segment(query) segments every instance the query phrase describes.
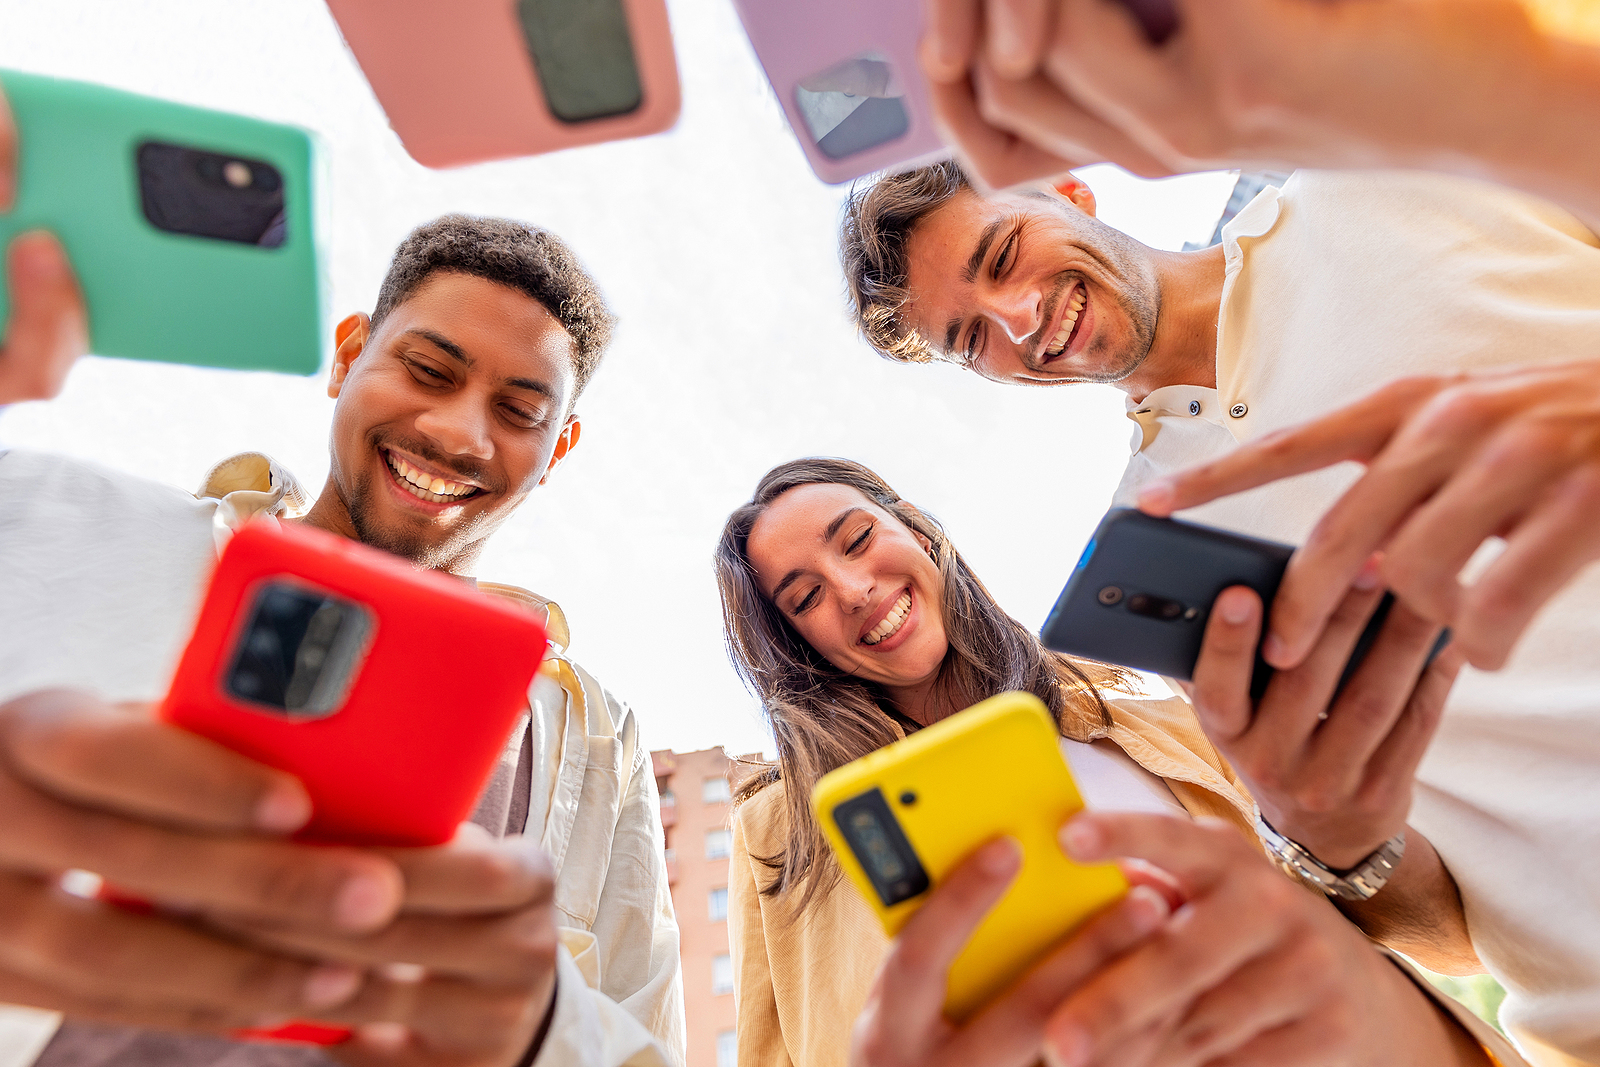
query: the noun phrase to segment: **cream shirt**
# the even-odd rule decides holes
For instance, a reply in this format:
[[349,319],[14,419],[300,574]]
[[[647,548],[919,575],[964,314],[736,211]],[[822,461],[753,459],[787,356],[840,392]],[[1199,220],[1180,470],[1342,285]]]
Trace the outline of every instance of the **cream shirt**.
[[[1600,356],[1600,239],[1568,214],[1544,202],[1478,182],[1423,174],[1301,171],[1280,190],[1266,189],[1223,231],[1226,273],[1218,328],[1217,389],[1167,386],[1130,405],[1135,451],[1115,501],[1130,505],[1144,481],[1224,453],[1259,434],[1315,417],[1399,376]],[[1475,947],[1486,966],[1509,990],[1500,1018],[1540,1067],[1600,1061],[1600,569],[1591,566],[1547,607],[1501,672],[1462,671],[1420,777],[1410,821],[1432,841],[1460,886]],[[1182,516],[1289,543],[1299,542],[1360,471],[1346,463],[1205,505]]]
[[[557,871],[555,898],[559,938],[557,1006],[537,1066],[680,1067],[685,1044],[678,937],[666,874],[655,780],[634,714],[558,648],[554,648],[530,691],[530,712],[509,741],[496,785],[522,791],[518,797],[486,795],[479,812],[497,834],[509,830],[507,811],[549,852]],[[204,498],[65,458],[19,450],[0,454],[0,701],[49,685],[77,685],[117,700],[151,700],[164,692],[199,606],[219,541],[231,526],[258,513],[277,514],[303,501],[287,474],[260,455],[235,456],[207,477],[215,497]],[[59,1017],[30,1009],[0,1008],[0,1067],[28,1067],[51,1039]],[[548,622],[553,640],[566,644],[565,621],[552,605]],[[280,1063],[285,1049],[260,1046],[262,1062]],[[234,1046],[229,1065],[255,1063],[253,1054]],[[538,606],[546,603],[521,591],[487,587]],[[184,1063],[212,1063],[213,1059],[185,1055]],[[306,1052],[306,1062],[328,1062],[317,1053]]]

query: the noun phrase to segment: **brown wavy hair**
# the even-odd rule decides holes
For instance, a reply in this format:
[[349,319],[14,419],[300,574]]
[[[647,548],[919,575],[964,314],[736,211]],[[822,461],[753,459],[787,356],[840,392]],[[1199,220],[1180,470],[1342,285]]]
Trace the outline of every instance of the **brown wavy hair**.
[[805,458],[778,465],[761,478],[750,501],[730,514],[714,556],[730,658],[743,680],[758,696],[776,742],[777,762],[750,776],[737,792],[736,804],[776,781],[784,780],[787,821],[784,849],[775,856],[754,857],[777,874],[760,892],[771,896],[799,888],[801,909],[839,878],[809,804],[812,787],[823,774],[896,741],[917,726],[897,709],[884,686],[841,671],[811,647],[760,588],[748,554],[748,539],[755,522],[780,495],[808,483],[849,485],[927,541],[942,578],[942,619],[950,644],[938,678],[953,706],[964,707],[1004,691],[1025,690],[1041,698],[1059,727],[1067,716],[1111,722],[1101,689],[1133,690],[1133,676],[1119,667],[1071,658],[1045,649],[1028,629],[1005,613],[950,542],[938,520],[902,500],[883,479],[862,464],[835,458]]

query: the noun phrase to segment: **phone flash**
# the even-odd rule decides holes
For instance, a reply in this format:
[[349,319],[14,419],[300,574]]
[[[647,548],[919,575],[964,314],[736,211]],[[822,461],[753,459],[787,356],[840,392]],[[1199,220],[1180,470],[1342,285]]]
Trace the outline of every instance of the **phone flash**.
[[231,160],[224,165],[222,172],[225,181],[234,188],[242,189],[251,185],[253,181],[253,175],[248,165],[237,160]]

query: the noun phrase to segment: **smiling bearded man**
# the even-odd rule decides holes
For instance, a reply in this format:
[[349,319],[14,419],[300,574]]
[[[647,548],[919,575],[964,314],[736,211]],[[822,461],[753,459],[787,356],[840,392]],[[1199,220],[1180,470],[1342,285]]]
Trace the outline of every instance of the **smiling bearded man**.
[[[382,852],[293,845],[282,838],[310,814],[300,800],[261,802],[263,769],[151,719],[99,703],[159,699],[186,639],[215,556],[215,538],[260,515],[305,522],[467,579],[487,539],[558,466],[581,435],[574,405],[609,339],[613,320],[592,280],[558,237],[515,222],[448,216],[417,230],[399,247],[371,318],[354,314],[339,323],[328,394],[335,398],[328,483],[310,510],[295,480],[263,454],[238,455],[212,469],[198,498],[62,457],[0,450],[0,554],[8,568],[2,617],[19,624],[0,646],[0,882],[0,998],[66,1015],[0,1007],[0,1067],[308,1066],[333,1060],[461,1067],[680,1067],[685,1052],[678,948],[653,769],[633,712],[564,654],[568,626],[557,605],[515,587],[478,585],[542,615],[552,647],[469,827],[446,847]],[[353,1041],[327,1049],[234,1044],[222,1036],[235,1026],[291,1016],[356,1028]],[[64,897],[53,884],[66,868],[93,870],[158,902],[182,902],[181,912],[132,915]],[[229,936],[206,918],[267,921],[271,939]]]
[[[1328,412],[1403,376],[1462,374],[1592,359],[1600,349],[1600,237],[1561,207],[1484,183],[1420,173],[1299,171],[1280,189],[1266,188],[1223,228],[1221,244],[1190,253],[1150,249],[1096,220],[1093,194],[1070,174],[1052,187],[981,196],[952,162],[883,178],[852,193],[844,218],[843,260],[859,326],[880,353],[903,362],[950,359],[991,380],[1036,386],[1107,381],[1126,395],[1134,451],[1113,502],[1130,506],[1146,483]],[[1371,743],[1316,748],[1322,727],[1282,723],[1229,735],[1208,721],[1212,739],[1235,764],[1271,823],[1260,826],[1266,847],[1316,863],[1335,885],[1397,838],[1411,843],[1392,879],[1371,898],[1338,902],[1367,932],[1439,970],[1493,973],[1509,990],[1500,1018],[1542,1065],[1600,1064],[1600,898],[1595,891],[1600,822],[1575,813],[1600,810],[1600,568],[1591,567],[1544,611],[1508,666],[1498,673],[1463,670],[1422,762],[1393,758],[1394,750],[1434,728],[1405,714],[1373,716]],[[1361,472],[1342,464],[1206,504],[1181,516],[1297,545]],[[1302,848],[1315,806],[1327,824],[1363,825],[1362,837],[1324,855]],[[1313,797],[1329,759],[1339,760],[1340,796]],[[1381,792],[1387,825],[1377,832],[1360,808]],[[1498,487],[1487,483],[1475,496],[1485,514],[1498,514]],[[1425,470],[1390,471],[1394,485],[1428,477]],[[1537,468],[1540,456],[1504,456],[1508,465]],[[1074,556],[1056,555],[1063,578]],[[1551,456],[1564,446],[1546,436]]]

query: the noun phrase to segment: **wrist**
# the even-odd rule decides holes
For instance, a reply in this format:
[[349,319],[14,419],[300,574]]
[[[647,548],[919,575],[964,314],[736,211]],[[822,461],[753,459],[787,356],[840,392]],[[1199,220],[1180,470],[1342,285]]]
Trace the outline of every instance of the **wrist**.
[[1385,887],[1398,868],[1405,853],[1406,839],[1404,829],[1385,840],[1347,866],[1335,866],[1304,843],[1279,830],[1258,809],[1256,823],[1257,834],[1269,858],[1280,870],[1334,899],[1364,901],[1373,897]]

